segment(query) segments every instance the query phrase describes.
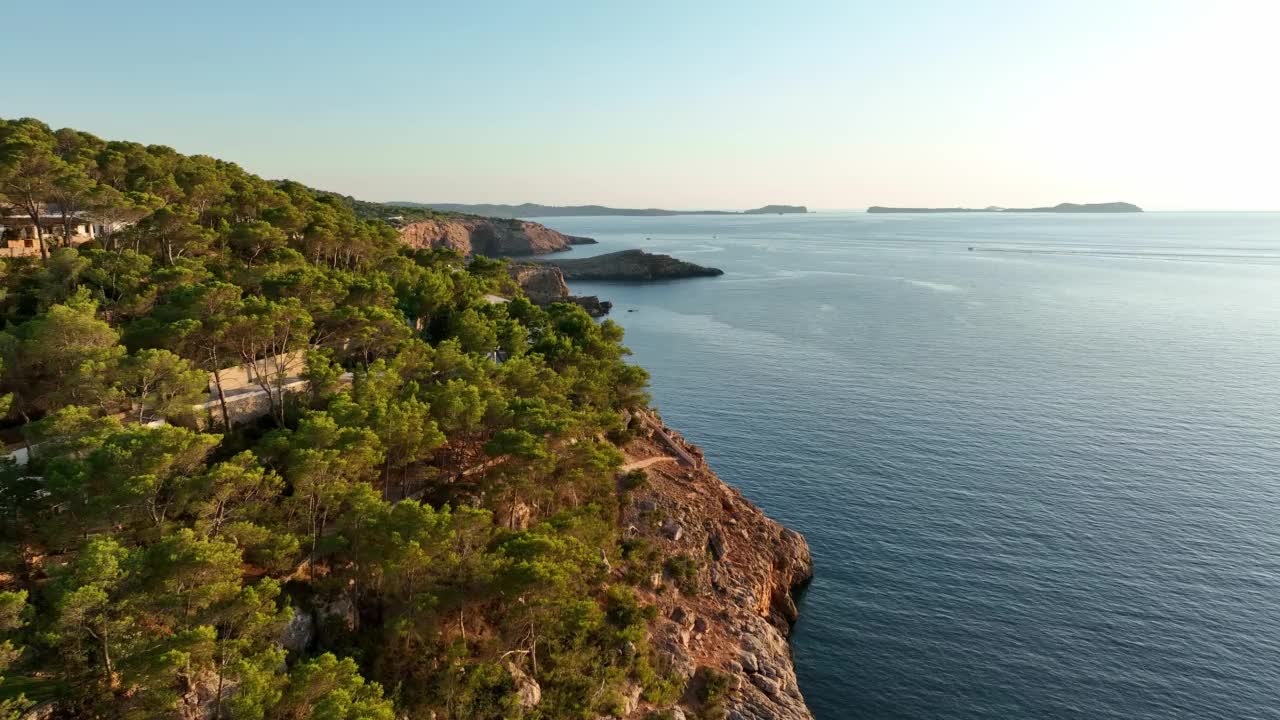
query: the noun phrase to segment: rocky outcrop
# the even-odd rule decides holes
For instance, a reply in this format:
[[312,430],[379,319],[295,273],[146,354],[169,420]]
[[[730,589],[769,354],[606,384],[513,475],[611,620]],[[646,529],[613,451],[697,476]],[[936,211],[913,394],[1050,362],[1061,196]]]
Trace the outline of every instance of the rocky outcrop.
[[545,305],[555,302],[570,302],[582,307],[593,317],[601,317],[607,314],[612,307],[612,303],[600,300],[597,296],[572,296],[562,271],[555,266],[538,263],[512,264],[509,268],[510,275],[520,286],[531,301],[540,305]]
[[716,268],[705,267],[679,260],[667,255],[649,253],[642,250],[634,249],[571,260],[544,260],[539,262],[559,268],[567,280],[598,281],[647,281],[723,275],[723,271]]
[[[805,538],[775,522],[706,467],[700,448],[687,443],[649,411],[638,411],[630,420],[639,437],[625,448],[630,457],[668,457],[645,467],[646,478],[627,494],[621,524],[628,536],[658,549],[665,562],[660,574],[650,580],[647,601],[660,610],[651,628],[652,643],[666,666],[692,679],[702,667],[727,676],[729,689],[721,705],[730,720],[813,720],[796,682],[788,641],[791,626],[798,617],[793,595],[812,578],[812,564]],[[695,681],[681,702],[692,718],[701,712]],[[655,708],[640,707],[631,717],[639,718]]]
[[508,269],[510,275],[522,289],[531,302],[542,305],[563,301],[571,295],[563,274],[557,267],[544,264],[522,263],[510,265]]
[[597,296],[570,296],[567,300],[582,307],[590,316],[598,318],[607,315],[611,310],[613,306],[612,302],[608,301],[602,300]]
[[448,248],[467,256],[477,254],[495,257],[540,254],[565,250],[574,245],[595,243],[594,239],[566,235],[534,222],[459,215],[443,219],[432,219],[408,224],[399,229],[402,242],[414,248]]
[[297,607],[290,607],[291,614],[290,618],[281,631],[279,639],[279,645],[288,652],[297,655],[305,652],[313,644],[315,637],[315,622],[311,613]]

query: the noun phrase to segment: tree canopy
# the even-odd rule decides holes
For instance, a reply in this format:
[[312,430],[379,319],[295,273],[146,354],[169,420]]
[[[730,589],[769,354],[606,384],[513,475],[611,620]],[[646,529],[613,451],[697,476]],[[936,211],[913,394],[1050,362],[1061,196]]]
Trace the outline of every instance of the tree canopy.
[[[0,465],[0,717],[51,700],[62,718],[176,717],[181,706],[211,718],[590,718],[613,711],[627,685],[662,686],[642,628],[647,618],[622,576],[616,474],[622,456],[609,439],[621,430],[623,410],[647,404],[645,371],[627,363],[621,328],[565,303],[542,308],[527,301],[498,264],[401,246],[396,230],[349,199],[251,175],[232,163],[155,146],[112,141],[24,119],[0,122],[0,200],[21,212],[35,202],[109,218],[123,227],[79,248],[49,237],[47,257],[0,260],[0,412],[13,439],[30,447],[29,463]],[[220,377],[250,365],[272,406],[260,420],[231,427]],[[519,689],[529,678],[541,685],[541,702],[530,703]],[[213,413],[194,408],[213,392]],[[493,292],[513,300],[489,304]]]

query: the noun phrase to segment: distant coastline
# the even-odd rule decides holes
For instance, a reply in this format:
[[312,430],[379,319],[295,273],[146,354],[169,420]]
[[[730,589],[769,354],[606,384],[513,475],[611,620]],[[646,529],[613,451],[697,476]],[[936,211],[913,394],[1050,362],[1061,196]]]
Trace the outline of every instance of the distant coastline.
[[867,213],[1139,213],[1144,211],[1139,206],[1124,202],[1110,202],[1089,204],[1063,203],[1049,207],[1019,208],[1006,208],[995,206],[983,208],[920,208],[872,206],[867,209]]
[[386,206],[464,213],[489,217],[525,219],[539,217],[589,216],[645,216],[799,214],[809,213],[806,206],[773,204],[743,211],[705,210],[673,210],[653,208],[614,208],[597,205],[563,206],[551,206],[529,203],[517,205],[499,204],[421,203],[402,201],[387,202]]

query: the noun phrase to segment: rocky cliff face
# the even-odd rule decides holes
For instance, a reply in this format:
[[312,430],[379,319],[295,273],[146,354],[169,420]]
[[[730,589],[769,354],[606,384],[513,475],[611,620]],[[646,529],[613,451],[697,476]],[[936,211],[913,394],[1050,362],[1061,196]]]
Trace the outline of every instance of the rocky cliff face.
[[415,248],[449,248],[466,255],[478,254],[493,257],[549,253],[568,249],[571,245],[596,243],[593,239],[563,234],[537,223],[517,220],[508,220],[459,215],[455,218],[427,220],[406,225],[399,230],[402,242]]
[[[667,560],[663,573],[651,579],[649,601],[662,611],[651,627],[653,644],[670,667],[694,681],[676,709],[692,718],[707,710],[699,693],[700,677],[707,677],[705,667],[728,678],[728,690],[720,705],[728,720],[813,720],[797,685],[788,642],[791,626],[798,617],[793,594],[813,576],[810,555],[804,538],[767,517],[736,490],[725,484],[704,463],[701,451],[664,426],[655,414],[641,413],[631,419],[640,436],[625,448],[632,467],[642,466],[647,478],[628,494],[621,524],[630,537],[654,545]],[[638,706],[628,717],[642,718],[654,708]]]
[[562,272],[554,266],[538,264],[513,264],[508,268],[511,276],[521,287],[532,302],[541,305],[565,300],[570,294]]
[[601,317],[608,313],[612,307],[612,303],[600,300],[597,296],[577,296],[571,295],[562,271],[554,266],[536,263],[514,264],[509,267],[509,274],[521,287],[530,300],[536,304],[543,305],[555,302],[570,302],[580,305],[593,317]]

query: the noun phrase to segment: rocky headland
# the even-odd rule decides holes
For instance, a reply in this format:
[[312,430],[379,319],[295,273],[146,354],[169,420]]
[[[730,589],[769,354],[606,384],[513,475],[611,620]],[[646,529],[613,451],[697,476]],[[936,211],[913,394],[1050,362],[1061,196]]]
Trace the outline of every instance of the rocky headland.
[[661,254],[655,254],[636,249],[632,249],[585,258],[572,259],[540,260],[536,262],[560,268],[566,280],[597,281],[618,281],[633,282],[717,276],[725,274],[721,269],[701,266]]
[[[651,711],[669,711],[665,717],[724,717],[734,720],[813,720],[797,684],[788,638],[798,614],[794,598],[814,574],[808,546],[801,535],[778,524],[721,479],[706,465],[701,450],[664,425],[657,413],[639,410],[628,421],[636,438],[624,447],[629,471],[643,475],[623,475],[625,494],[621,526],[635,547],[646,547],[665,560],[661,570],[648,579],[645,600],[660,611],[650,627],[653,644],[669,668],[692,681],[676,708],[649,708],[634,702],[626,718],[644,718]],[[726,689],[717,709],[708,706],[705,685],[716,681]]]
[[458,215],[424,220],[403,225],[399,231],[402,242],[415,248],[448,248],[467,256],[476,254],[497,257],[541,254],[567,250],[573,245],[594,244],[594,239],[563,234],[538,223],[516,220]]

